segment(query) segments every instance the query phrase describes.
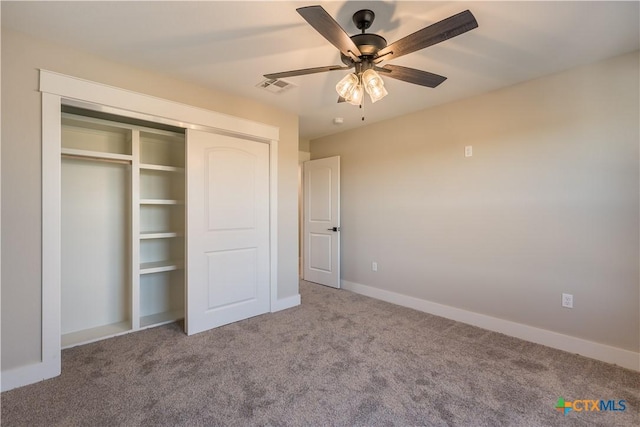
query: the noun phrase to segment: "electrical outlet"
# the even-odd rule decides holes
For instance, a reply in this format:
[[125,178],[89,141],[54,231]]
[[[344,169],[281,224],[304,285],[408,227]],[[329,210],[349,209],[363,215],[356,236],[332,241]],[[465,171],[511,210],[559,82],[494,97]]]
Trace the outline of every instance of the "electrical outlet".
[[573,308],[573,295],[571,294],[562,293],[562,307],[569,308]]
[[472,157],[473,153],[473,151],[472,146],[465,146],[465,157]]
[[372,261],[372,271],[377,272],[378,268],[378,263],[374,261],[373,263]]

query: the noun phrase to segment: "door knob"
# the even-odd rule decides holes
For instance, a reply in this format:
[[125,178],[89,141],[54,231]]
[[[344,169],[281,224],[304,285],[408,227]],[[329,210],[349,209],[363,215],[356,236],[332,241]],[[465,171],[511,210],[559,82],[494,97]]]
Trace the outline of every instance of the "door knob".
[[326,229],[329,231],[333,231],[335,232],[340,231],[340,227],[334,227]]

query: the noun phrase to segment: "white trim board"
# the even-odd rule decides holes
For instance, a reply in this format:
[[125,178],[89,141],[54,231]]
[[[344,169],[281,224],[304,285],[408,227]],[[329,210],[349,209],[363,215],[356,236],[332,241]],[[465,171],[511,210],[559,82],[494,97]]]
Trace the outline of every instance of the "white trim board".
[[[209,130],[218,130],[228,133],[266,140],[279,140],[279,128],[273,126],[204,109],[152,96],[46,70],[40,69],[40,92],[58,95],[69,100],[77,100],[102,106],[102,111],[108,112],[108,106],[129,111],[131,116],[137,118],[136,113],[140,113],[153,117],[156,122],[163,123],[166,118],[168,124],[180,123],[180,127],[194,128],[205,127]],[[116,113],[122,115],[122,112]]]
[[280,311],[287,309],[292,308],[301,304],[301,299],[299,294],[296,295],[276,300],[272,302],[271,309],[272,313]]
[[547,330],[449,306],[353,282],[342,280],[343,289],[363,295],[420,311],[468,324],[528,341],[602,361],[618,365],[625,368],[640,371],[640,353],[618,348]]
[[6,391],[26,385],[36,383],[47,379],[52,378],[51,371],[51,366],[41,362],[3,371],[2,372],[2,392]]

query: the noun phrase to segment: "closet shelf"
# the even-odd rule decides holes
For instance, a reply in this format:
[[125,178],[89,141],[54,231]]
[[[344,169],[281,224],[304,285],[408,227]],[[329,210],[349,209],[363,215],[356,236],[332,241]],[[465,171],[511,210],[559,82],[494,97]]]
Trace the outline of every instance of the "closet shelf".
[[75,332],[64,334],[61,337],[61,346],[63,349],[100,340],[106,338],[126,333],[131,331],[131,325],[129,321],[124,321],[116,323],[104,325]]
[[121,154],[115,153],[96,151],[76,149],[66,148],[62,147],[61,150],[62,155],[85,158],[89,159],[102,160],[118,160],[122,161],[131,162],[132,160],[132,155]]
[[140,204],[143,205],[180,205],[184,204],[184,200],[166,199],[140,199]]
[[143,328],[162,325],[162,324],[171,323],[184,318],[184,312],[181,310],[177,310],[175,311],[169,311],[150,315],[144,316],[140,318],[140,327]]
[[172,166],[144,163],[146,164],[141,164],[139,165],[140,169],[147,170],[163,171],[170,172],[174,172],[183,173],[185,168]]
[[173,260],[171,261],[164,261],[144,263],[140,263],[140,274],[148,274],[164,272],[176,270],[183,268],[184,264],[183,260]]
[[182,237],[183,235],[182,233],[174,232],[157,232],[155,233],[141,233],[139,237],[141,238],[139,239],[161,239],[178,237]]

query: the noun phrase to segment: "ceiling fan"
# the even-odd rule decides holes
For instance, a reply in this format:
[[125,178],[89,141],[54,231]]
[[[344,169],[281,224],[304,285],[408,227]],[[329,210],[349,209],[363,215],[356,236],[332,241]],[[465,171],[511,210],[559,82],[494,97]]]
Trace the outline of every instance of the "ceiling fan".
[[447,77],[416,69],[390,64],[379,66],[382,61],[388,61],[433,45],[464,33],[478,27],[476,19],[469,10],[457,14],[424,28],[389,45],[383,37],[373,33],[365,33],[376,18],[373,11],[366,9],[355,12],[352,19],[361,33],[351,36],[330,16],[321,5],[297,8],[297,11],[307,22],[340,51],[344,66],[339,65],[309,68],[263,75],[268,79],[276,79],[339,70],[355,69],[354,73],[346,76],[337,84],[336,89],[340,97],[338,102],[346,101],[356,105],[362,105],[363,87],[371,97],[372,102],[376,102],[387,94],[384,84],[378,73],[388,77],[423,86],[434,88],[444,81]]

